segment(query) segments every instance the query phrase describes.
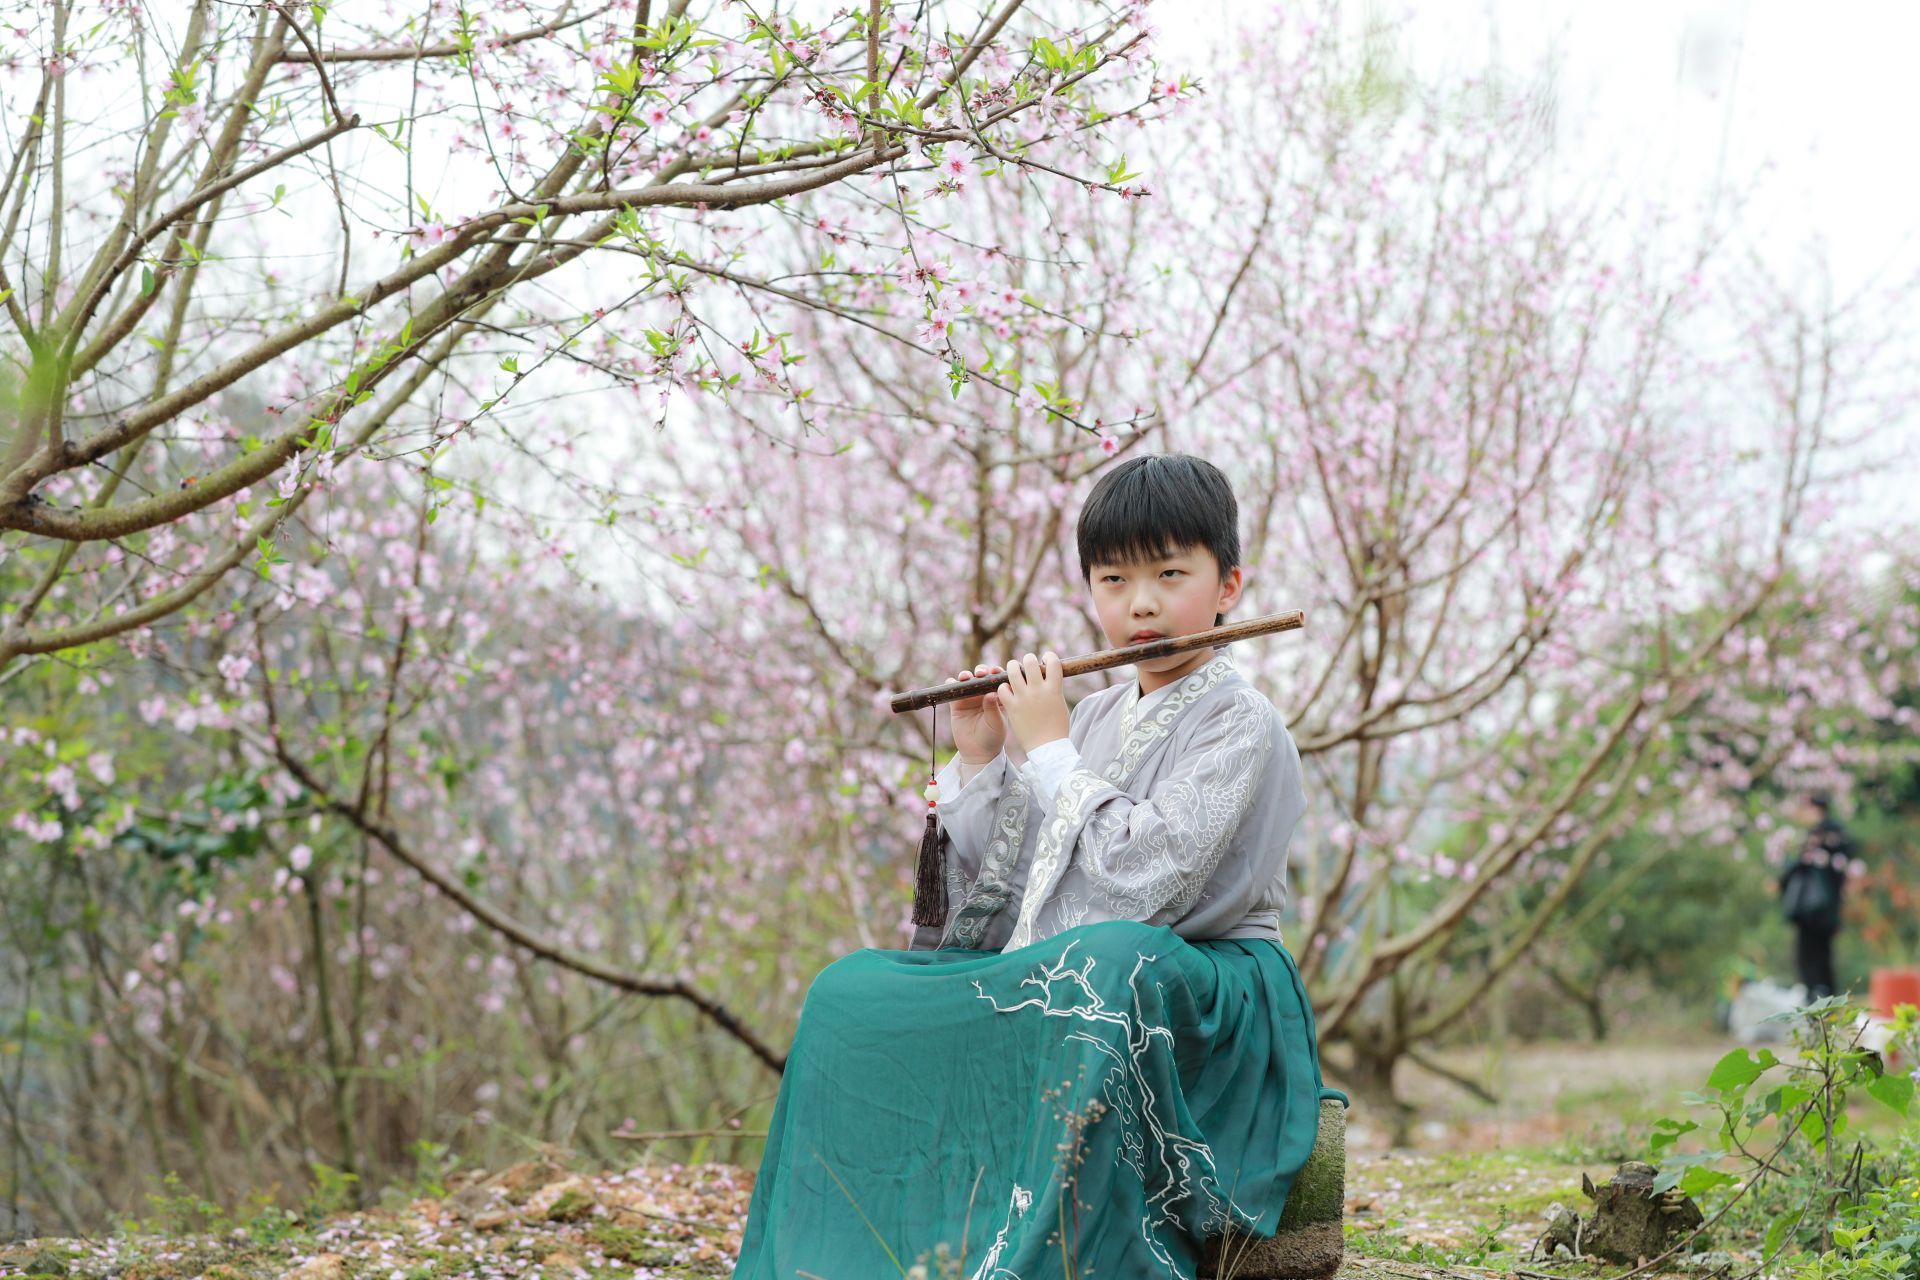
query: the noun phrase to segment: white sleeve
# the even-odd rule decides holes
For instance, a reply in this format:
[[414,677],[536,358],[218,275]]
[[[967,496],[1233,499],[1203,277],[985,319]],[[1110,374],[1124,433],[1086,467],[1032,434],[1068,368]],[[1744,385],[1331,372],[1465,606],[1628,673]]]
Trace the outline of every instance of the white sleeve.
[[1069,738],[1062,738],[1041,745],[1028,755],[1028,764],[1023,769],[1035,796],[1047,812],[1051,813],[1059,787],[1069,774],[1083,766],[1083,760],[1078,750]]

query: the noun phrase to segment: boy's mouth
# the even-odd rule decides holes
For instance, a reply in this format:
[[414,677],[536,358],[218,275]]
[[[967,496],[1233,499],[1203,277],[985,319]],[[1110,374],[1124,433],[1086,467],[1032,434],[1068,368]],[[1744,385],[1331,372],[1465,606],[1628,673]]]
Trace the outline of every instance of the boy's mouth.
[[1129,644],[1139,644],[1163,638],[1163,634],[1155,631],[1139,631],[1132,634],[1129,638]]

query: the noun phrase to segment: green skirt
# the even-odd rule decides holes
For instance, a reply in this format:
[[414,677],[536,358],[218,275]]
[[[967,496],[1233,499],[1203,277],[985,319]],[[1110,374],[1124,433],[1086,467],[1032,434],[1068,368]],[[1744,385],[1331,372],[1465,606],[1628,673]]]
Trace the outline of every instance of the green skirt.
[[1279,943],[1259,940],[1188,942],[1163,927],[1107,922],[1076,928],[1014,952],[861,950],[822,970],[806,997],[752,1198],[736,1280],[878,1280],[925,1262],[931,1280],[945,1273],[983,1280],[1195,1275],[1202,1242],[1229,1226],[1271,1236],[1292,1182],[1314,1144],[1323,1089],[1311,1009],[1292,958]]

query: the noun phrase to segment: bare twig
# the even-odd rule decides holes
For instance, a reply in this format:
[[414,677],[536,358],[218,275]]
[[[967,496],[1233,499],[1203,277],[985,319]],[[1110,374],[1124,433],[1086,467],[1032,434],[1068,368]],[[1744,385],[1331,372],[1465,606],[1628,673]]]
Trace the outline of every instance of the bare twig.
[[[430,45],[406,46],[402,45],[340,50],[318,53],[309,44],[304,50],[284,52],[277,60],[281,63],[305,64],[326,63],[409,61],[454,57],[466,51],[464,46],[455,42],[442,42]],[[570,5],[562,7],[561,15],[550,22],[497,38],[487,38],[484,43],[491,48],[505,47],[543,38],[582,24],[608,13],[614,6],[605,5],[570,18],[564,17]]]

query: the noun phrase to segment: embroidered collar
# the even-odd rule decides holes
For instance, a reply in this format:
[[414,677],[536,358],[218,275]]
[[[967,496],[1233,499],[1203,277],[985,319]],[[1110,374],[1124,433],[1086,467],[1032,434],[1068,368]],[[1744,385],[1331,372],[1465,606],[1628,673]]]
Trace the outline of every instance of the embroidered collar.
[[1123,700],[1121,735],[1123,739],[1132,729],[1138,716],[1172,695],[1176,685],[1165,685],[1148,694],[1140,694],[1138,681],[1127,685],[1127,691]]
[[1184,710],[1236,672],[1230,656],[1222,652],[1169,688],[1170,692],[1149,703],[1143,714],[1137,708],[1142,701],[1137,681],[1129,688],[1124,709],[1122,745],[1119,754],[1106,768],[1104,777],[1111,785],[1120,786],[1136,771],[1147,750],[1167,734]]

